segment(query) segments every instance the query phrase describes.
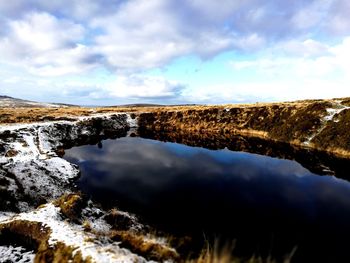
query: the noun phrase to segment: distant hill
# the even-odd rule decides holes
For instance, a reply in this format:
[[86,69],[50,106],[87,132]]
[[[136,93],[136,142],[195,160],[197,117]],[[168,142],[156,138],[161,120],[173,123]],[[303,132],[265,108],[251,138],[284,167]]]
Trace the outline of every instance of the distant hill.
[[144,107],[167,107],[188,106],[196,106],[199,104],[175,104],[169,105],[155,104],[143,103],[140,103],[136,104],[127,104],[121,105],[109,106],[112,107]]
[[45,103],[32,101],[15,98],[8,96],[6,96],[0,95],[0,108],[4,108],[7,107],[11,108],[24,107],[28,107],[47,108],[51,108],[64,107],[75,106],[73,105],[64,104],[60,103]]

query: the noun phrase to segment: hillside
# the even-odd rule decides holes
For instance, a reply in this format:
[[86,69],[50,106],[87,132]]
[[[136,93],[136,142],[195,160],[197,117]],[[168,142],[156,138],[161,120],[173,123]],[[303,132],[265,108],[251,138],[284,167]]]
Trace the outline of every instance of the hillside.
[[15,98],[8,96],[4,96],[0,95],[0,108],[21,108],[25,107],[26,108],[30,107],[41,108],[49,108],[66,107],[71,105],[69,105],[58,103],[45,103],[32,101]]

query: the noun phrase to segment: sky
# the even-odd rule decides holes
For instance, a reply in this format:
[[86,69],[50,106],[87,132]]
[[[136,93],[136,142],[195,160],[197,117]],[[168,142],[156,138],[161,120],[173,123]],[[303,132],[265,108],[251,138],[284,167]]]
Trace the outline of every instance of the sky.
[[12,0],[0,2],[0,94],[37,101],[60,102],[84,105],[110,105],[136,103],[179,104],[185,103],[214,104],[273,101],[285,101],[310,98],[329,98],[350,96],[350,0],[128,0]]

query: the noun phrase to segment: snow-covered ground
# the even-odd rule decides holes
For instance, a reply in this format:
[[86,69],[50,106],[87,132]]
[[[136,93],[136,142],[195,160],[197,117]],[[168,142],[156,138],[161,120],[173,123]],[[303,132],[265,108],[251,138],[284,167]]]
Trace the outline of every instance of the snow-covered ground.
[[[98,229],[106,231],[105,233],[99,232],[99,239],[92,233],[83,230],[83,226],[64,220],[60,214],[60,208],[55,206],[51,202],[33,211],[19,214],[7,220],[0,222],[0,224],[4,224],[18,220],[26,220],[26,221],[42,223],[42,226],[50,230],[49,245],[53,246],[59,242],[63,243],[67,246],[71,246],[82,253],[83,258],[90,257],[97,262],[145,262],[147,261],[143,258],[134,254],[128,250],[120,247],[117,242],[113,242],[105,238],[102,238],[102,233],[107,235],[110,228],[107,223],[102,220],[94,223],[99,224]],[[3,257],[10,259],[10,262],[32,262],[35,254],[31,251],[27,251],[20,247],[4,246],[0,247],[0,262]],[[22,257],[21,261],[15,261],[15,259],[19,259]]]
[[27,250],[23,247],[19,246],[14,246],[10,245],[8,246],[0,246],[0,260],[1,262],[12,263],[28,263],[33,262],[35,255],[34,251]]
[[[130,128],[136,129],[137,125],[135,118],[131,118],[128,114],[101,114],[97,116],[82,117],[73,122],[65,121],[0,126],[0,190],[7,191],[8,200],[0,201],[0,226],[12,222],[22,220],[41,223],[44,227],[50,230],[49,245],[53,246],[59,242],[63,243],[67,246],[76,247],[75,251],[80,251],[84,258],[90,257],[96,262],[147,262],[144,258],[135,254],[124,248],[121,248],[117,242],[113,242],[107,237],[112,228],[101,217],[89,216],[104,213],[94,206],[90,200],[89,207],[84,208],[82,215],[98,235],[88,231],[84,231],[84,227],[80,224],[76,224],[63,218],[59,208],[49,201],[61,196],[66,192],[70,192],[72,181],[79,176],[79,168],[56,155],[56,150],[61,147],[71,146],[86,141],[89,137],[102,136],[108,132],[126,132]],[[0,260],[5,259],[9,262],[32,262],[35,255],[34,251],[29,251],[22,247],[5,244],[0,247]],[[142,229],[141,225],[135,222],[132,229]],[[36,209],[36,204],[48,202]],[[122,212],[125,216],[129,216],[126,212]],[[17,215],[16,211],[22,212]]]
[[60,147],[64,148],[68,145],[72,146],[81,143],[87,142],[90,137],[95,137],[102,136],[107,132],[112,133],[126,131],[129,127],[127,114],[101,114],[97,116],[82,117],[73,122],[66,121],[0,126],[0,181],[4,183],[2,186],[0,182],[0,188],[7,192],[9,210],[27,211],[29,207],[60,196],[66,191],[70,189],[72,180],[79,176],[79,171],[76,166],[59,157],[55,151]]

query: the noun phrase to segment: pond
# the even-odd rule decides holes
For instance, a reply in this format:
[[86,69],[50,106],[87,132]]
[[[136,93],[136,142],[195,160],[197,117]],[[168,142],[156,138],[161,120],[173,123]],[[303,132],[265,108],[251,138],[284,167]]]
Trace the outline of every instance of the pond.
[[281,260],[286,255],[295,250],[292,262],[338,262],[342,259],[350,260],[350,254],[347,250],[350,233],[350,185],[348,181],[332,176],[314,174],[295,161],[225,149],[215,150],[137,137],[124,137],[113,140],[105,140],[95,145],[85,145],[66,150],[64,159],[79,165],[82,175],[77,184],[80,190],[106,206],[115,206],[138,215],[143,221],[167,233],[179,236],[191,236],[198,239],[235,241],[234,254],[243,257],[248,257],[254,254]]

